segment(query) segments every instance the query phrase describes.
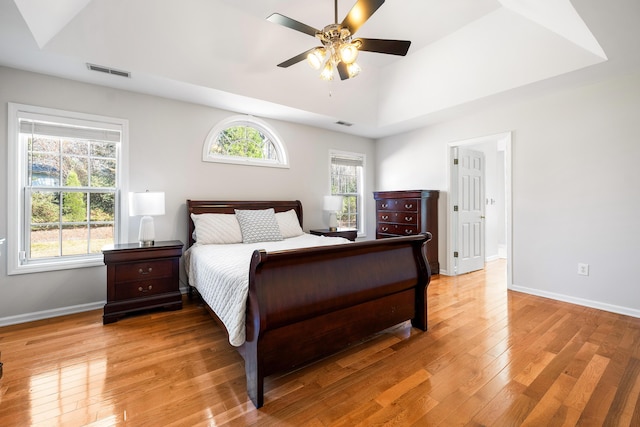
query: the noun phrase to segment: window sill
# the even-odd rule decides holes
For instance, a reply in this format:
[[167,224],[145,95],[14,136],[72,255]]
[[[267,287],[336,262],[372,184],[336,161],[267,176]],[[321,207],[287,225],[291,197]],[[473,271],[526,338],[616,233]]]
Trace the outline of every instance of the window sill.
[[104,266],[103,258],[100,254],[99,256],[83,259],[78,259],[50,262],[36,262],[28,264],[10,266],[8,273],[8,275],[13,275],[48,272],[53,271],[73,269],[84,268],[89,267]]

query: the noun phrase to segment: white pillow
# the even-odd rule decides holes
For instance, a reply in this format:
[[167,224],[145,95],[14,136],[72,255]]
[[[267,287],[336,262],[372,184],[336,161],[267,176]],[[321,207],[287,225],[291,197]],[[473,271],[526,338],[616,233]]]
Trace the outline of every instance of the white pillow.
[[281,232],[276,219],[274,208],[260,210],[235,210],[237,220],[240,225],[243,243],[252,243],[268,241],[279,241],[283,240]]
[[287,238],[299,236],[303,234],[303,230],[300,226],[299,220],[295,211],[292,209],[285,212],[279,212],[275,214],[276,219],[277,221],[283,238]]
[[195,226],[195,238],[197,243],[206,244],[220,244],[241,243],[243,239],[239,223],[234,214],[190,214]]

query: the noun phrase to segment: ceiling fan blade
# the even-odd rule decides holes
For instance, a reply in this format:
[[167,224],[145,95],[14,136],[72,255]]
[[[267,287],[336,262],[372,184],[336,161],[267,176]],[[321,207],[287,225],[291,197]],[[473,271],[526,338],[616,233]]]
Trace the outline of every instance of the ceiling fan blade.
[[386,0],[358,0],[341,23],[342,27],[348,28],[352,35],[366,22],[385,1]]
[[362,43],[359,49],[361,51],[365,51],[404,56],[407,54],[407,53],[412,41],[379,39],[359,38]]
[[309,35],[315,37],[316,33],[318,30],[312,27],[278,13],[274,13],[268,17],[267,20],[273,23],[281,25],[292,29]]
[[277,65],[277,66],[282,68],[286,68],[299,62],[306,59],[307,55],[317,47],[314,47],[287,60]]
[[339,62],[336,66],[339,75],[342,81],[350,78],[347,67],[347,65],[342,62]]

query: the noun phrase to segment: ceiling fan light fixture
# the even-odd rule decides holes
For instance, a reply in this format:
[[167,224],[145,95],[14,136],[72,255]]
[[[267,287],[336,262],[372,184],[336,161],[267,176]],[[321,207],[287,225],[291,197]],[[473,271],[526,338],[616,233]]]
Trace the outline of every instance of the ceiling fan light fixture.
[[310,66],[315,70],[320,70],[324,62],[325,57],[326,53],[324,48],[316,48],[307,55],[307,61]]
[[333,80],[333,73],[334,75],[333,69],[333,65],[331,61],[327,61],[321,73],[320,74],[320,78],[325,81],[329,81]]
[[358,75],[361,71],[361,67],[355,62],[354,62],[350,64],[347,64],[347,71],[350,79]]
[[340,46],[339,50],[340,56],[341,61],[348,65],[354,63],[357,58],[359,52],[358,47],[356,43],[345,43]]
[[406,55],[412,42],[405,40],[375,39],[365,38],[353,38],[356,32],[383,4],[386,0],[358,0],[341,22],[338,19],[338,0],[334,0],[334,23],[327,25],[320,30],[278,13],[274,13],[266,19],[270,22],[281,25],[313,37],[321,42],[321,47],[312,48],[289,59],[279,64],[278,67],[286,68],[306,59],[310,66],[315,70],[320,72],[320,79],[327,81],[333,80],[334,68],[342,81],[357,76],[362,70],[356,63],[360,50],[402,56]]

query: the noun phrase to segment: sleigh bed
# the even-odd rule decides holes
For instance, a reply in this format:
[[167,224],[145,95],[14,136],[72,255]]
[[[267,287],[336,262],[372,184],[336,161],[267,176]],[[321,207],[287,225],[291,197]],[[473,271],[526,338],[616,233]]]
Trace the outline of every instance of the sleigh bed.
[[[266,251],[260,247],[285,247],[297,239],[307,239],[307,233],[277,242],[219,244],[205,244],[200,237],[204,235],[203,218],[230,219],[237,211],[264,211],[272,208],[279,218],[297,219],[296,226],[302,234],[303,211],[300,201],[217,201],[187,200],[189,234],[185,262],[191,293],[194,288],[200,294],[212,313],[226,327],[231,342],[244,358],[248,395],[257,409],[263,405],[264,377],[302,365],[336,352],[375,333],[410,319],[413,326],[423,331],[427,329],[427,314],[426,293],[430,278],[429,266],[425,256],[425,244],[430,238],[430,234],[356,242],[349,242],[339,238],[321,237],[320,246]],[[222,318],[230,317],[214,305],[226,310],[235,296],[226,294],[222,302],[202,296],[218,285],[196,269],[197,264],[211,262],[211,256],[223,267],[234,259],[231,255],[207,255],[207,251],[227,250],[250,250],[246,260],[249,265],[246,280],[246,298],[240,293],[242,322],[240,334]]]

